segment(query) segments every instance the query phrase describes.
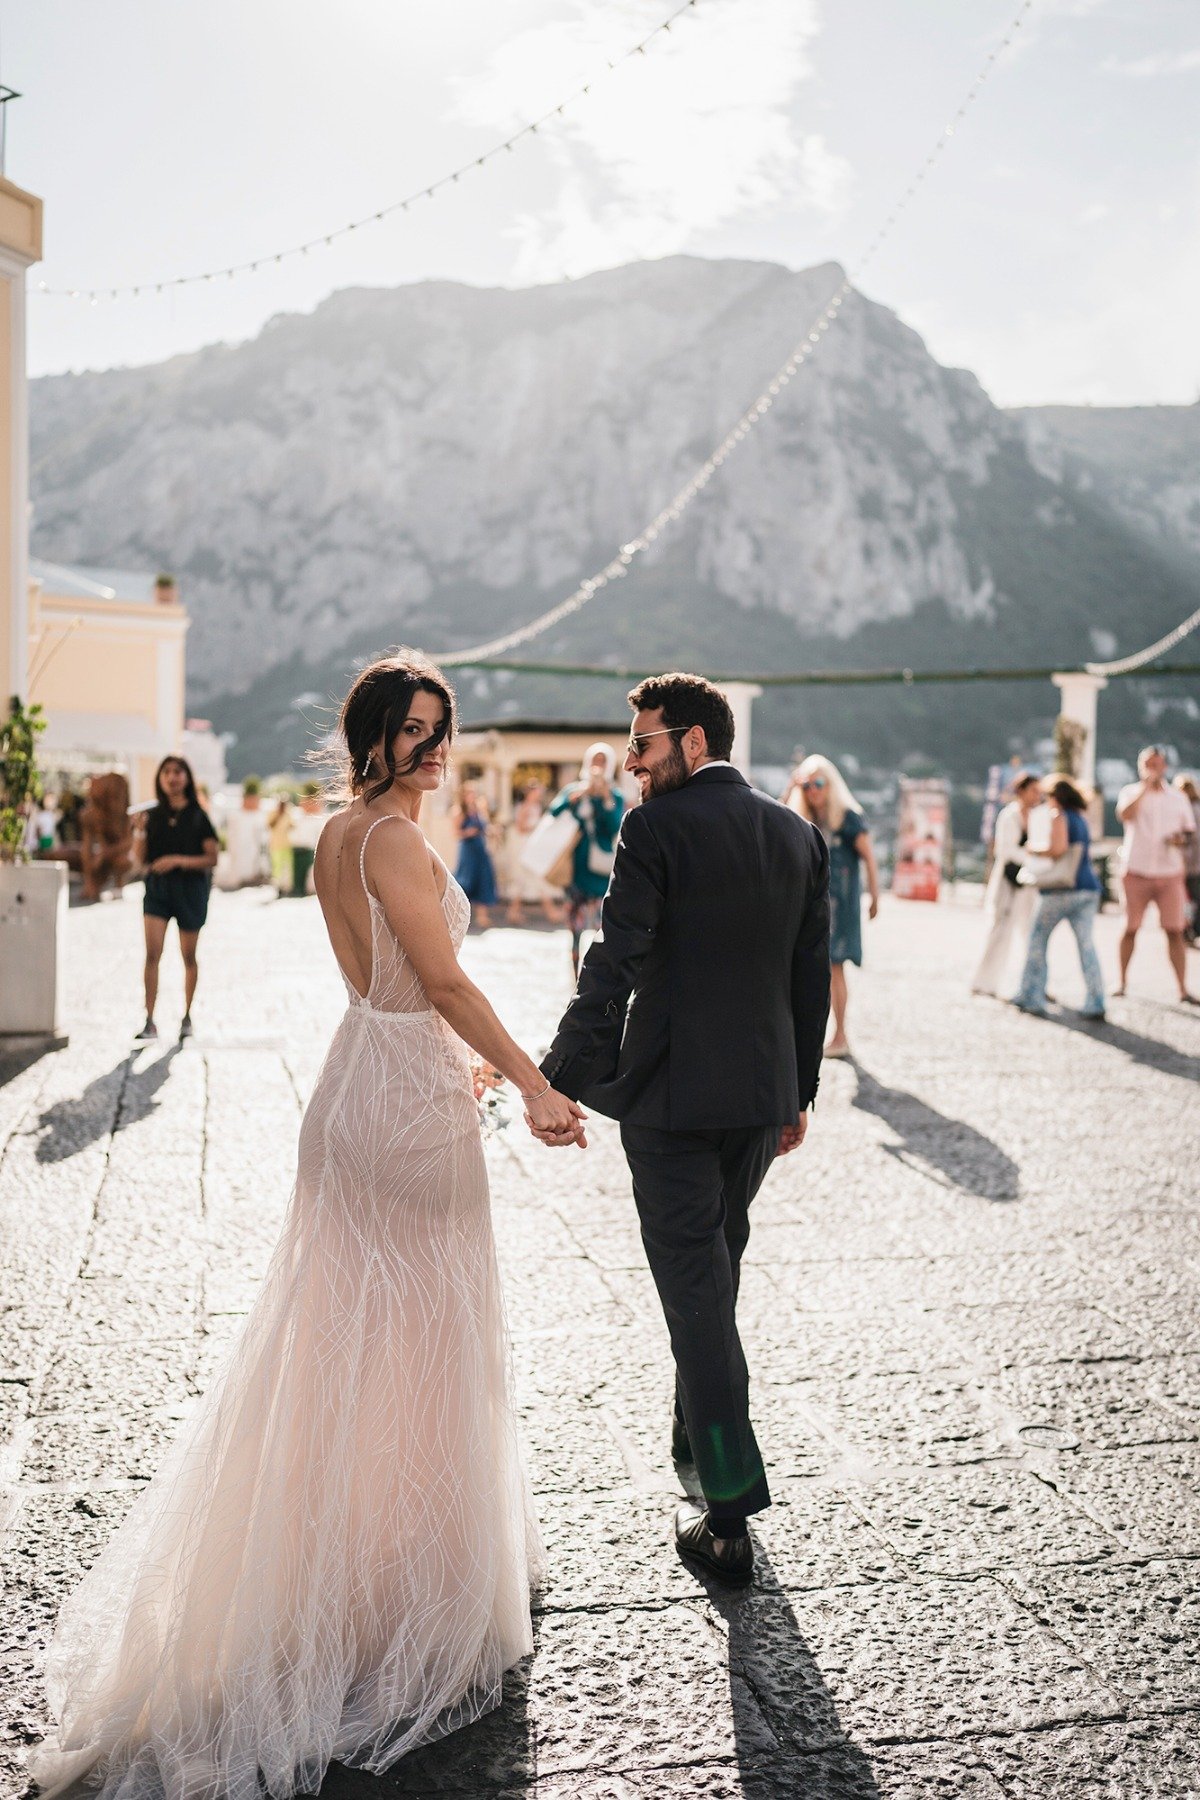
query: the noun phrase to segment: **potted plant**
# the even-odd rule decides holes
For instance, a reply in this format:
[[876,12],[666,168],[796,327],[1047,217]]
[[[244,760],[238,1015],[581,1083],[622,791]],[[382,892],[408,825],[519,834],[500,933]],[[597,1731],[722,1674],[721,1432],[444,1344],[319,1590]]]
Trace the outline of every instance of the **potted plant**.
[[31,818],[42,793],[36,758],[37,741],[46,723],[40,706],[27,707],[14,695],[7,718],[0,724],[0,963],[5,975],[0,987],[0,1036],[58,1037],[62,985],[62,952],[67,906],[68,874],[65,862],[30,861]]

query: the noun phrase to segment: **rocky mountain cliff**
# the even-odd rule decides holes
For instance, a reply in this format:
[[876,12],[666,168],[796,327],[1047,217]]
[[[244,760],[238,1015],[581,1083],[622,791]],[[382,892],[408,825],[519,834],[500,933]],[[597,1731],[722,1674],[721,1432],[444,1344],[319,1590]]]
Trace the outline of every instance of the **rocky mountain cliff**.
[[[336,294],[311,315],[276,318],[257,339],[145,368],[39,380],[31,395],[36,551],[60,561],[172,568],[194,619],[189,641],[190,702],[239,734],[238,764],[284,767],[311,739],[310,702],[338,688],[357,655],[401,639],[436,649],[477,641],[544,608],[609,557],[677,488],[779,365],[843,278],[834,264],[797,273],[772,265],[675,257],[530,291],[482,290],[446,283]],[[1183,491],[1155,502],[1090,469],[1055,408],[1035,417],[1000,413],[971,374],[938,366],[917,335],[885,308],[855,294],[807,367],[646,565],[530,649],[536,657],[638,665],[684,661],[715,669],[1043,664],[1136,647],[1176,622],[1200,598],[1200,538],[1168,521],[1191,518]],[[781,691],[760,707],[760,753],[783,757],[798,737],[891,764],[913,753],[971,769],[1039,733],[1055,709],[1050,687]],[[538,711],[624,714],[620,686],[494,675],[464,677],[467,716]],[[1127,735],[1143,730],[1142,685],[1106,708]],[[1175,684],[1163,700],[1178,739],[1199,735]]]
[[1200,403],[1190,405],[1116,408],[1051,406],[1013,410],[1012,417],[1025,425],[1027,443],[1035,464],[1055,482],[1081,493],[1099,493],[1137,528],[1165,549],[1176,548],[1186,559],[1200,562]]

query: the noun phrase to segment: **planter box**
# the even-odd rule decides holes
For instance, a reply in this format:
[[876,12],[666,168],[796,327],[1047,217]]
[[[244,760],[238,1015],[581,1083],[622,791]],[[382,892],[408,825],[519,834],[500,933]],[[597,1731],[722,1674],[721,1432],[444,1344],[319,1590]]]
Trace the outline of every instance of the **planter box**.
[[22,865],[0,864],[0,1042],[6,1036],[59,1036],[63,989],[62,962],[68,899],[68,871],[65,863],[44,862]]

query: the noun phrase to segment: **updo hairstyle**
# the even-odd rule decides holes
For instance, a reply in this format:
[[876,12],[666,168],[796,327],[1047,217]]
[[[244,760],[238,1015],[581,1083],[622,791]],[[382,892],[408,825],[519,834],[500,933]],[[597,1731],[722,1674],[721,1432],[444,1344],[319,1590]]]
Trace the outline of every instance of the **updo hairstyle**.
[[[370,662],[358,675],[343,702],[338,723],[345,791],[350,799],[361,796],[368,805],[388,791],[396,777],[413,775],[423,759],[442,742],[451,740],[457,727],[456,693],[438,667],[418,652],[403,648]],[[397,764],[394,749],[395,740],[407,720],[413,698],[418,691],[432,694],[444,703],[444,717],[432,734],[415,745],[407,757]]]

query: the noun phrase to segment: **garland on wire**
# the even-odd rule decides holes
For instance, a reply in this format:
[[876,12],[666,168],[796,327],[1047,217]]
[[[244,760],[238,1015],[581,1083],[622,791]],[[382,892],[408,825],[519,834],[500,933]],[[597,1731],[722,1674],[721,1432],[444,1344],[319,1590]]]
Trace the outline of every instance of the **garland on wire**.
[[988,54],[959,105],[868,244],[853,271],[833,293],[782,367],[726,434],[718,446],[660,512],[601,569],[584,580],[558,604],[526,624],[488,642],[459,651],[443,651],[436,659],[446,666],[474,664],[506,652],[539,635],[585,607],[606,585],[625,576],[636,557],[646,551],[669,526],[673,525],[749,433],[758,424],[809,357],[837,317],[858,278],[883,245],[934,166],[991,73],[997,59],[1010,44],[1035,0],[1022,0],[1002,39]]
[[1084,665],[1085,673],[1099,677],[1114,677],[1132,673],[1155,659],[1191,634],[1200,624],[1200,607],[1170,632],[1145,649],[1122,658],[1107,662],[1089,662]]
[[512,152],[519,143],[563,115],[566,109],[590,94],[592,88],[634,57],[641,55],[660,37],[670,32],[674,24],[697,6],[698,0],[686,0],[628,50],[612,58],[561,101],[482,153],[428,184],[387,205],[303,242],[249,260],[215,269],[109,288],[53,288],[43,281],[35,283],[32,292],[49,297],[88,301],[91,305],[163,293],[170,290],[250,273],[326,248],[359,229],[383,222],[394,214],[407,212],[419,201],[429,199],[505,153]]

